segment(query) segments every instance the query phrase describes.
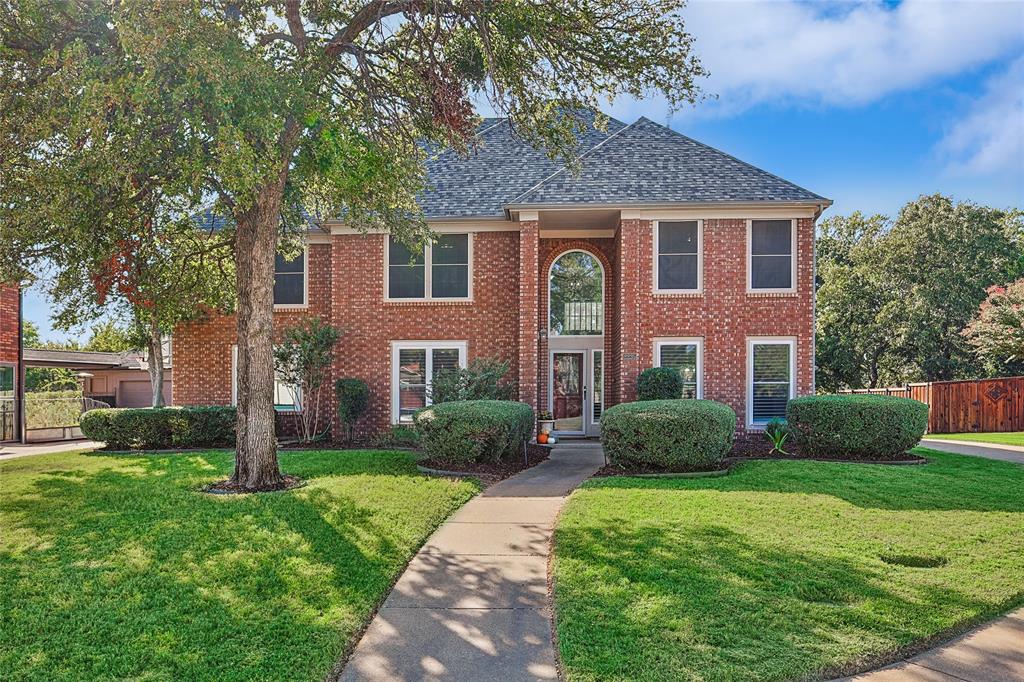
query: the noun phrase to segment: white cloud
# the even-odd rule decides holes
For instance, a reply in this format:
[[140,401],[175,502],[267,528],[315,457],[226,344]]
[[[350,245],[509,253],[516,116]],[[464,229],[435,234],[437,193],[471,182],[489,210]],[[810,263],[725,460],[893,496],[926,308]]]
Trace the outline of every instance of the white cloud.
[[985,83],[984,92],[972,105],[964,117],[951,126],[937,147],[938,154],[947,161],[947,172],[957,175],[981,175],[1013,171],[1024,177],[1024,55],[1012,63],[1006,71],[992,77]]
[[[988,63],[1024,48],[1024,2],[937,2],[925,0],[906,0],[893,8],[876,2],[856,3],[811,3],[783,0],[776,2],[710,2],[695,0],[684,12],[688,30],[696,37],[696,51],[712,75],[704,83],[706,91],[719,95],[719,102],[699,106],[697,114],[732,114],[760,103],[841,106],[867,104],[895,92],[916,88]],[[645,103],[618,101],[614,112],[629,116],[654,109],[664,111],[664,103],[654,100]]]

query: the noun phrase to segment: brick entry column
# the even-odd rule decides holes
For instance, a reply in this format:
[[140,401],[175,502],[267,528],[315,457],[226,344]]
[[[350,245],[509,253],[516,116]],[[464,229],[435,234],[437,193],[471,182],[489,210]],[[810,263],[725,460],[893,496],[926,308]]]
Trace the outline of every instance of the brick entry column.
[[641,236],[644,230],[651,230],[651,222],[646,220],[626,219],[620,221],[616,246],[617,251],[618,315],[617,343],[618,367],[616,403],[630,402],[636,400],[636,383],[641,364],[640,333],[640,318],[639,314],[641,285],[640,262]]
[[519,287],[519,329],[518,358],[519,380],[519,400],[530,405],[537,411],[538,399],[539,289],[538,261],[539,257],[539,226],[536,220],[520,221],[519,244],[520,272]]

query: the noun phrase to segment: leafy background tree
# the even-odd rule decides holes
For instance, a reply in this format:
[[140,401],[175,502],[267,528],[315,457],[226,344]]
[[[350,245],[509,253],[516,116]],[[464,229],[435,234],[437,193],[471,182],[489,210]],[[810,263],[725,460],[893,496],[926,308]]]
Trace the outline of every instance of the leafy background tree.
[[[535,2],[424,2],[420,0],[280,0],[262,3],[203,0],[157,4],[142,0],[113,3],[65,3],[55,12],[51,0],[0,0],[0,177],[0,203],[16,206],[15,216],[0,223],[0,241],[15,241],[9,252],[32,252],[38,242],[21,221],[60,225],[79,233],[96,229],[96,223],[43,208],[44,218],[32,215],[54,185],[105,218],[101,186],[114,185],[119,206],[132,206],[130,187],[185,214],[212,199],[211,213],[225,222],[234,253],[237,300],[238,442],[232,484],[244,490],[274,489],[282,484],[274,435],[272,339],[273,260],[280,234],[304,230],[306,217],[339,217],[360,229],[380,227],[413,244],[429,233],[415,202],[426,155],[445,146],[466,151],[475,140],[474,98],[483,98],[526,139],[571,162],[577,135],[590,120],[575,112],[595,110],[617,96],[661,93],[672,107],[697,100],[697,79],[704,75],[681,17],[682,0],[550,0]],[[148,168],[131,143],[161,154],[148,173],[122,172],[128,157],[130,170]],[[27,169],[54,168],[49,186]],[[114,129],[123,158],[106,141]]]
[[1007,211],[954,200],[941,195],[924,196],[903,206],[895,221],[883,215],[865,216],[859,212],[820,221],[818,236],[817,329],[817,373],[819,389],[828,392],[840,389],[901,385],[907,382],[978,378],[992,371],[978,356],[962,332],[974,316],[991,285],[1011,281],[1024,271],[1024,222],[1020,211]]
[[986,300],[981,303],[976,316],[967,327],[963,333],[988,374],[995,376],[1024,375],[1024,277],[1004,287],[996,285],[988,288]]
[[281,382],[291,387],[296,406],[300,440],[304,443],[310,443],[323,437],[330,428],[330,421],[320,431],[320,424],[323,388],[329,377],[333,349],[340,336],[340,332],[332,326],[323,322],[319,317],[314,317],[286,330],[283,339],[274,349],[273,354],[276,373]]

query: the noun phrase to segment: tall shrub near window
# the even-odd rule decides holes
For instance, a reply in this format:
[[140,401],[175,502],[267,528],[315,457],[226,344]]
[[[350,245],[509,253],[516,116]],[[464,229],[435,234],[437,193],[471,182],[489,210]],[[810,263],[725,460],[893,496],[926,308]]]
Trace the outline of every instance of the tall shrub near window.
[[353,439],[353,432],[355,424],[368,408],[369,402],[369,388],[365,380],[354,378],[343,378],[336,381],[335,388],[339,420],[346,429],[347,440],[350,444]]
[[290,385],[294,391],[301,441],[307,443],[319,438],[330,428],[330,422],[325,426],[324,431],[320,431],[320,410],[323,388],[327,380],[332,358],[332,351],[340,336],[340,331],[317,318],[313,318],[286,331],[283,342],[274,348],[275,369],[282,383]]
[[454,367],[444,369],[436,373],[429,391],[432,404],[460,401],[477,400],[512,400],[516,393],[516,386],[505,379],[510,367],[508,363],[495,358],[480,358],[473,360],[466,368]]

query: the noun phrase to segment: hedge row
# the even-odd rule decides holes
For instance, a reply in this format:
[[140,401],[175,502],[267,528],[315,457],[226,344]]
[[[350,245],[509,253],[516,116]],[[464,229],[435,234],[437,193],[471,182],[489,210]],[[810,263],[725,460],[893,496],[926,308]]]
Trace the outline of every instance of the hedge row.
[[870,395],[822,395],[797,398],[789,401],[786,412],[788,426],[796,442],[805,453],[815,456],[842,459],[869,459],[884,460],[898,457],[917,444],[926,431],[928,422],[928,405],[908,398]]
[[653,467],[674,472],[715,469],[731,449],[736,425],[736,413],[725,404],[709,400],[675,399],[671,400],[651,400],[619,404],[604,411],[601,417],[601,442],[609,461],[624,467]]
[[530,406],[519,402],[496,400],[472,400],[438,404],[419,411],[414,418],[416,429],[420,436],[420,444],[428,458],[446,464],[489,461],[494,462],[520,453],[524,444],[531,436],[534,425],[534,413]]
[[91,410],[82,415],[80,425],[83,434],[90,439],[105,442],[108,449],[159,449],[228,446],[233,446],[235,442],[236,409],[232,407],[167,407],[163,408],[115,408]]

